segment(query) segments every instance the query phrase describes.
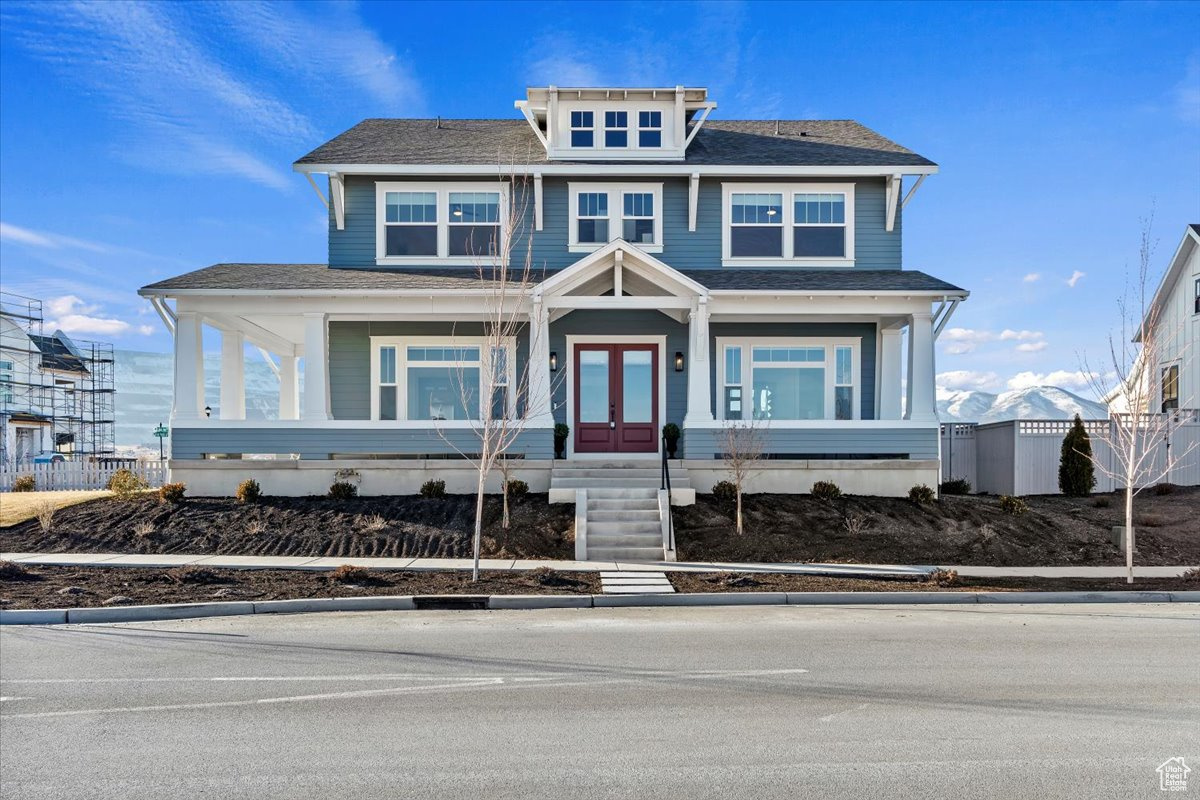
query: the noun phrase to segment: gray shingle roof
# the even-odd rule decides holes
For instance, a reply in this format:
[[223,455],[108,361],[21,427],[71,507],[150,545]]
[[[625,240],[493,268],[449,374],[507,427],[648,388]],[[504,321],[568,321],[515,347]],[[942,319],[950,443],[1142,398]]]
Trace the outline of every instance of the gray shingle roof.
[[[480,279],[474,268],[410,269],[364,269],[330,268],[324,264],[260,264],[226,263],[218,264],[143,287],[142,292],[148,294],[168,294],[173,290],[235,290],[286,291],[361,290],[365,292],[411,290],[440,290],[469,289],[478,285]],[[963,289],[915,270],[738,269],[685,270],[683,274],[714,291],[897,291],[961,293]],[[556,271],[543,271],[534,276],[539,280],[552,276]]]
[[[484,119],[440,120],[418,119],[374,119],[367,119],[299,159],[296,164],[461,164],[548,163],[544,149],[524,119]],[[688,149],[685,162],[689,165],[746,166],[931,166],[935,163],[851,120],[711,120],[705,123]],[[557,160],[553,163],[597,163]],[[604,162],[608,164],[657,162]]]

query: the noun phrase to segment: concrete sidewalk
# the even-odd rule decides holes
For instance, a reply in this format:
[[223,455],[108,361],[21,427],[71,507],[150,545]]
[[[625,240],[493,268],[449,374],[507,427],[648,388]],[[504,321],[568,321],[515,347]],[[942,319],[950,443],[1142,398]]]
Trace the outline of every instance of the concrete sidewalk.
[[[632,562],[481,559],[480,569],[494,571],[527,570],[542,567],[565,571],[596,572],[600,571],[707,572],[719,571],[799,574],[854,577],[902,577],[923,575],[936,568],[956,570],[962,576],[985,577],[1119,578],[1126,575],[1125,567],[1009,567],[788,563],[666,562]],[[0,559],[31,565],[54,566],[91,566],[168,568],[186,565],[200,565],[213,568],[329,570],[344,564],[387,570],[470,570],[472,559],[258,556],[216,555],[85,553],[0,553]],[[1135,566],[1135,576],[1143,578],[1177,577],[1190,568],[1186,566]]]

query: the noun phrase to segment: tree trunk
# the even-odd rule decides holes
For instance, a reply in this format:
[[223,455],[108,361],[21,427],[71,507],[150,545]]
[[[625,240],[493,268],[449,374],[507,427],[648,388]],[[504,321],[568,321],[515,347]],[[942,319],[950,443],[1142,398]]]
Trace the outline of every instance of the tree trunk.
[[472,582],[479,581],[482,520],[486,476],[484,471],[480,468],[478,479],[473,548],[473,561]]
[[743,534],[742,498],[742,493],[739,485],[736,498],[736,531],[739,536]]
[[506,530],[510,527],[509,506],[508,483],[507,475],[505,473],[502,477],[504,484],[502,488],[502,527]]
[[1126,551],[1127,583],[1131,584],[1134,582],[1133,567],[1134,536],[1133,521],[1133,481],[1132,476],[1127,476],[1125,494],[1125,539]]

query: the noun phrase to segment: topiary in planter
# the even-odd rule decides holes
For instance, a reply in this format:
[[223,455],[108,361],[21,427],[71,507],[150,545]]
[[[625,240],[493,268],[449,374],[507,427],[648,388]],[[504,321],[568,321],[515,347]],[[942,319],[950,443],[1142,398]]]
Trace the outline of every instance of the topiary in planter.
[[1090,439],[1078,413],[1070,430],[1062,441],[1058,480],[1060,490],[1066,497],[1088,497],[1096,485]]
[[667,452],[669,458],[676,458],[677,447],[681,434],[680,428],[674,423],[668,423],[663,426],[662,433],[664,439]]
[[569,426],[563,423],[556,423],[554,427],[554,443],[555,457],[560,459],[565,458],[566,444],[568,438],[570,434],[570,430]]
[[424,482],[420,489],[420,495],[425,498],[440,499],[446,497],[446,485],[444,480],[436,479]]

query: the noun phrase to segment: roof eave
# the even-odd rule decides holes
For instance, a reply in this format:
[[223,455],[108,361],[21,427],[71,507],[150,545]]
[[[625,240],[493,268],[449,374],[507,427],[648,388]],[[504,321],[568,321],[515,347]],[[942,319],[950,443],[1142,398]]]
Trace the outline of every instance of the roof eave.
[[490,164],[376,164],[308,163],[298,161],[293,164],[293,171],[304,174],[379,175],[437,175],[441,176],[493,174],[504,177],[514,174],[584,175],[602,172],[635,175],[679,175],[740,176],[773,175],[828,177],[885,177],[897,175],[933,175],[939,172],[939,166],[932,162],[919,165],[843,166],[821,165],[732,165],[690,164],[683,162],[614,163],[601,161],[565,164],[549,162],[520,165]]

